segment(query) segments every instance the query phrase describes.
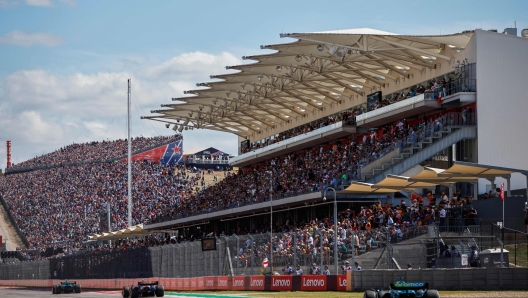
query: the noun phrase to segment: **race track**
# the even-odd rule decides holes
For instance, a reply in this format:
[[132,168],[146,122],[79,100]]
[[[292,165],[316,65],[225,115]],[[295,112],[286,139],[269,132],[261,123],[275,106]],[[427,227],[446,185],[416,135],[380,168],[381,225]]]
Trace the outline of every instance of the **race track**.
[[[65,298],[69,297],[74,298],[91,298],[114,297],[122,297],[120,291],[113,291],[103,290],[99,291],[95,290],[88,290],[84,291],[80,294],[66,294],[54,295],[51,293],[51,289],[37,288],[14,288],[2,287],[0,290],[0,297],[5,298],[9,297],[26,298],[57,297],[61,297]],[[176,293],[166,293],[164,297],[179,298],[209,298],[213,297],[224,298],[240,298],[240,295],[205,294],[197,293],[186,294]]]

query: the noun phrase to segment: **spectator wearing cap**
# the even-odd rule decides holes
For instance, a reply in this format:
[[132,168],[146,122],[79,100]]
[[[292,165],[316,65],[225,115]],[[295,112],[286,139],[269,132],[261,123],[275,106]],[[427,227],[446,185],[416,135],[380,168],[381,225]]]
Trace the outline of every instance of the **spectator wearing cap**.
[[324,275],[330,275],[330,272],[327,265],[326,266],[325,264],[324,269],[322,273]]
[[301,267],[299,266],[301,265],[297,265],[296,275],[301,276],[303,273],[303,271]]
[[407,268],[408,266],[407,270],[412,270],[412,266],[409,262],[407,265]]
[[349,261],[345,261],[345,265],[343,265],[341,266],[342,272],[342,274],[346,274],[348,270],[349,271],[352,270],[352,266],[351,268],[350,263]]

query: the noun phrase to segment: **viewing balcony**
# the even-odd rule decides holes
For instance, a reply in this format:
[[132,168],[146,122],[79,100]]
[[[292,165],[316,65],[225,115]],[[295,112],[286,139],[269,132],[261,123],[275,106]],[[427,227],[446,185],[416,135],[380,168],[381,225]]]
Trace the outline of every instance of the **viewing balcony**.
[[431,96],[426,96],[426,94],[419,94],[419,95],[376,109],[360,115],[356,116],[356,121],[358,126],[370,128],[377,127],[389,123],[401,120],[402,119],[431,111],[440,108],[441,106],[436,99],[431,99]]
[[230,159],[230,165],[233,167],[242,167],[250,165],[286,154],[332,141],[342,137],[349,137],[350,135],[358,132],[355,125],[349,125],[342,122],[338,122],[288,139],[242,154]]

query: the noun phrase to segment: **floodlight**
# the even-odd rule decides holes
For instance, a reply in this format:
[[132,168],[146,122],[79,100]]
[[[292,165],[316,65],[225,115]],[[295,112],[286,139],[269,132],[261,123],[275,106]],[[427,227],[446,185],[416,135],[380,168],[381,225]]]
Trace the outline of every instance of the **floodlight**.
[[262,76],[258,75],[260,76],[257,76],[258,81],[261,81],[262,80]]
[[169,128],[170,124],[168,123],[164,126],[167,128]]
[[178,127],[179,126],[175,124],[173,128],[173,131],[177,131]]
[[317,44],[317,49],[320,53],[321,52],[324,50],[324,45],[323,44],[319,44],[318,46]]
[[276,67],[276,71],[279,72],[281,72],[282,68],[280,65]]
[[297,62],[300,62],[304,59],[303,58],[301,55],[297,55],[296,54],[295,59]]

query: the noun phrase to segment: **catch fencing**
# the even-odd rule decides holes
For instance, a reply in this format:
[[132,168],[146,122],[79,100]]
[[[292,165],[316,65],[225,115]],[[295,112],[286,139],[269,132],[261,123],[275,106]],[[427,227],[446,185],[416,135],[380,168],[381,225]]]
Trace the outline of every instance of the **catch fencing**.
[[[283,269],[290,265],[295,274],[298,265],[306,275],[314,263],[323,271],[325,265],[329,267],[331,274],[335,274],[335,262],[341,265],[347,260],[353,261],[353,250],[352,235],[348,235],[345,241],[338,240],[338,260],[334,260],[332,230],[300,230],[283,233],[271,233],[225,236],[221,236],[216,239],[216,250],[202,251],[201,241],[166,244],[152,247],[141,247],[108,251],[85,251],[41,261],[16,261],[0,264],[0,279],[64,279],[127,278],[176,277],[184,278],[210,276],[270,275],[272,271],[278,274],[284,274]],[[397,242],[424,234],[428,227],[406,228],[404,239],[391,239],[382,231],[356,231],[360,238],[369,243],[371,238],[376,240],[376,245],[360,245],[357,258],[366,253],[383,249],[392,242],[398,248]],[[263,267],[263,260],[268,260],[269,266]],[[420,258],[415,251],[411,258]],[[273,250],[273,258],[269,253]],[[425,253],[421,257],[425,261]]]

